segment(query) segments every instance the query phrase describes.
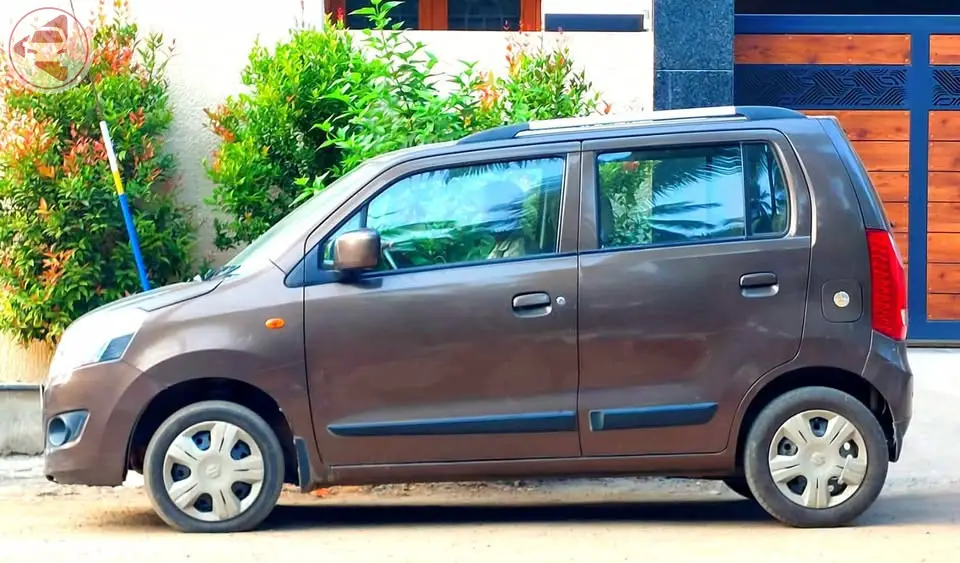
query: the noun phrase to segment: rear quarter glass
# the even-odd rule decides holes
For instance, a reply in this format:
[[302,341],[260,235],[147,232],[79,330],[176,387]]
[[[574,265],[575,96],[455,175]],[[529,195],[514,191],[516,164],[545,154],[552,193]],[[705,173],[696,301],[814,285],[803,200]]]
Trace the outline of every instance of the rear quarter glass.
[[865,228],[883,229],[892,232],[892,225],[883,206],[879,193],[876,189],[862,161],[836,117],[830,116],[810,117],[818,121],[831,141],[852,182],[860,206]]

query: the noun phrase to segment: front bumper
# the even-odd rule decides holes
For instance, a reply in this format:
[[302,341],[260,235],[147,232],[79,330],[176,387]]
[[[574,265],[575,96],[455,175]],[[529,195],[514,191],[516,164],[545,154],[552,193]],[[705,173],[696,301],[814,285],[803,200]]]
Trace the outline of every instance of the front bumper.
[[[141,409],[154,391],[146,388],[138,370],[123,361],[113,361],[82,368],[73,372],[69,378],[52,386],[45,386],[43,391],[44,459],[44,473],[47,479],[62,484],[77,484],[97,486],[114,486],[122,484],[126,474],[129,439]],[[60,446],[55,446],[59,439],[61,417],[51,426],[56,417],[77,412],[86,413],[78,432]]]

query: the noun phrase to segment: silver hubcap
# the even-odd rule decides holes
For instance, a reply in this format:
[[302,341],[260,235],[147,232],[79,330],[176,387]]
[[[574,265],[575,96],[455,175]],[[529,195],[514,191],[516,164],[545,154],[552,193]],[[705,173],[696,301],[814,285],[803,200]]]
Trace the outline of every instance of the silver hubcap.
[[167,450],[164,461],[164,485],[169,498],[186,514],[199,520],[211,522],[228,520],[241,514],[253,504],[260,494],[264,475],[264,462],[260,449],[252,437],[238,426],[222,421],[206,421],[189,427],[176,438]]
[[866,474],[868,461],[866,445],[860,432],[852,423],[842,416],[827,410],[811,410],[795,415],[782,424],[774,436],[769,449],[769,463],[770,473],[782,494],[795,503],[808,508],[825,509],[839,505],[853,496],[861,485]]

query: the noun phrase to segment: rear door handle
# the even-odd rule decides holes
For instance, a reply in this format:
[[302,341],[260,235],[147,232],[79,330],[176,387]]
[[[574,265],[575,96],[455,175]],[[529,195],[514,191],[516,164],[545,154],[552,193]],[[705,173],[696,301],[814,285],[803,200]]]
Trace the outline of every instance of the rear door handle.
[[771,297],[777,295],[779,291],[778,279],[775,273],[769,272],[760,272],[741,275],[740,281],[741,295],[746,298],[756,298]]
[[768,287],[776,285],[778,283],[778,279],[775,273],[769,272],[763,272],[759,273],[743,274],[740,279],[740,287],[743,289]]
[[516,315],[522,317],[533,317],[546,315],[551,312],[551,298],[549,294],[545,292],[533,292],[515,295],[512,302],[512,307]]

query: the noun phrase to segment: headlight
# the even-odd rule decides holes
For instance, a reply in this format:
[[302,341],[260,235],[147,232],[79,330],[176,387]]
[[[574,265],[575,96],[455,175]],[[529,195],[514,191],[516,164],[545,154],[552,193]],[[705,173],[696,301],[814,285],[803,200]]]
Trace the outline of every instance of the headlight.
[[65,378],[73,371],[82,366],[121,358],[146,317],[146,311],[133,307],[91,313],[82,317],[70,325],[64,333],[52,359],[49,372],[47,385],[52,385]]

